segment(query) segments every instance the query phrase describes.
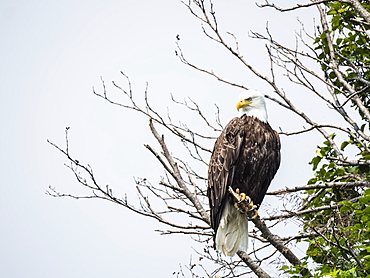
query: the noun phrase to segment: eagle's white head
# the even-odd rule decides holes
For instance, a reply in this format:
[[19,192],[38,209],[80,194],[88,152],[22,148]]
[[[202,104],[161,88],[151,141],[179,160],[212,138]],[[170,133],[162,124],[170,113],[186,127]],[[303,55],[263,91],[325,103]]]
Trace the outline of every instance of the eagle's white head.
[[236,107],[239,112],[239,116],[241,117],[242,115],[253,116],[264,122],[267,122],[267,113],[266,108],[265,99],[263,94],[257,91],[253,90],[246,90],[239,94],[239,101],[237,102]]

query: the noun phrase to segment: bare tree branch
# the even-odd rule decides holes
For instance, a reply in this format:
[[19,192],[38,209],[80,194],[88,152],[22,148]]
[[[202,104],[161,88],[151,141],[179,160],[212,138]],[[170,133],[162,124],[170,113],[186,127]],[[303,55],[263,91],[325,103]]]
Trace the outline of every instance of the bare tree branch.
[[[302,215],[307,214],[314,213],[325,210],[331,210],[339,208],[343,206],[343,204],[337,204],[333,205],[327,205],[299,211],[293,212],[294,211],[284,214],[271,216],[267,217],[263,217],[262,220],[271,220],[284,219]],[[354,198],[347,201],[353,202],[358,201],[359,198],[358,197]]]
[[309,3],[303,4],[298,4],[295,6],[287,8],[284,8],[276,6],[274,3],[270,3],[269,1],[265,0],[265,4],[258,4],[256,5],[262,8],[265,7],[270,7],[282,12],[290,11],[302,8],[310,7],[315,6],[319,4],[331,2],[331,0],[323,0],[317,1],[313,0]]
[[269,275],[257,264],[248,256],[248,254],[242,251],[238,251],[237,254],[250,268],[258,277],[263,278],[270,278],[271,276]]
[[306,185],[289,188],[281,189],[276,191],[272,191],[265,193],[268,195],[278,195],[307,190],[316,189],[324,189],[338,187],[342,188],[347,187],[361,186],[366,187],[370,187],[370,182],[363,181],[360,181],[356,182],[333,182],[321,184]]
[[[292,265],[300,265],[302,264],[298,257],[289,249],[285,246],[277,235],[273,235],[270,231],[265,224],[263,220],[262,220],[258,218],[257,219],[253,219],[251,220],[255,225],[262,233],[262,236],[268,240]],[[302,271],[302,275],[306,275],[311,276],[311,275],[308,269],[304,268]]]

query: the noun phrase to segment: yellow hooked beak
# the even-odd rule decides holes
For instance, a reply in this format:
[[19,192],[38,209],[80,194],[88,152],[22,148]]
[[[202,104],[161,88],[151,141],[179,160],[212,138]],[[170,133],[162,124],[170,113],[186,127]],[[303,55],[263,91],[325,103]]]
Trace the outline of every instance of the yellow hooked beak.
[[243,99],[245,100],[242,100],[238,101],[236,105],[236,108],[239,112],[239,109],[249,105],[253,102],[251,101],[250,101]]

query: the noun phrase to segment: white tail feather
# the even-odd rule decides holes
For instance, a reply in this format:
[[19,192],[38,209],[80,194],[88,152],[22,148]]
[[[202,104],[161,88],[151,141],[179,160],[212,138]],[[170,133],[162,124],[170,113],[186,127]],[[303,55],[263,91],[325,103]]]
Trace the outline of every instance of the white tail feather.
[[233,256],[238,250],[247,251],[248,243],[248,221],[245,215],[240,213],[232,204],[228,203],[225,206],[216,235],[216,249],[222,251],[225,256]]

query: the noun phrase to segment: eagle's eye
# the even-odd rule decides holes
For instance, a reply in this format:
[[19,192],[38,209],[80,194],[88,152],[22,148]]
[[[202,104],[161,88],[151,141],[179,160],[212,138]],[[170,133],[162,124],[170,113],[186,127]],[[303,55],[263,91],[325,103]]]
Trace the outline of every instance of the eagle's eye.
[[252,101],[252,97],[248,97],[250,98],[245,99],[245,101]]

